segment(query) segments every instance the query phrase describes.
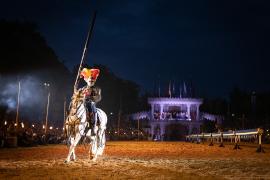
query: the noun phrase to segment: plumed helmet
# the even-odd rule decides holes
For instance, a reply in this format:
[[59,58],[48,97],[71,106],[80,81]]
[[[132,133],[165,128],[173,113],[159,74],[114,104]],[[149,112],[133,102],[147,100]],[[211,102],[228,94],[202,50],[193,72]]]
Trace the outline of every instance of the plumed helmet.
[[81,79],[83,77],[85,81],[89,81],[89,80],[93,81],[97,81],[96,80],[99,75],[100,70],[98,69],[91,69],[83,68],[80,74]]

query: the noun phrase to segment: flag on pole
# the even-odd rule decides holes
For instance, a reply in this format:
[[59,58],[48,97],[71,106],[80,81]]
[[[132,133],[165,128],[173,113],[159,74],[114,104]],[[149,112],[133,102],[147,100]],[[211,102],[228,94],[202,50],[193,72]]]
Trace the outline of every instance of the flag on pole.
[[169,93],[168,91],[169,94],[170,99],[171,97],[171,80],[169,83]]
[[182,89],[180,84],[179,87],[179,97],[182,98]]
[[172,91],[172,95],[174,98],[175,94],[175,85],[173,80]]
[[183,91],[185,98],[187,95],[187,89],[185,81],[184,80],[183,89],[184,93]]
[[158,92],[159,98],[160,96],[160,90],[161,92],[160,87],[160,82],[159,80]]

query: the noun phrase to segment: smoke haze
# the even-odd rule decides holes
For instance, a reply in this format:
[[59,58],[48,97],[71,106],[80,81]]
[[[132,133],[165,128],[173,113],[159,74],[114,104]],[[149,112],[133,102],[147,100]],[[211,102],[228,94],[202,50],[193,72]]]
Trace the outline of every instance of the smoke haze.
[[45,89],[44,83],[39,80],[38,78],[31,76],[26,76],[17,80],[13,80],[19,78],[14,78],[10,77],[6,78],[1,78],[1,85],[2,85],[0,93],[0,105],[6,107],[7,109],[7,113],[15,112],[17,107],[17,103],[19,88],[19,80],[21,86],[19,100],[20,98],[19,109],[19,113],[21,118],[26,118],[33,121],[40,120],[44,114],[44,110],[46,102],[46,97],[48,90],[49,89]]

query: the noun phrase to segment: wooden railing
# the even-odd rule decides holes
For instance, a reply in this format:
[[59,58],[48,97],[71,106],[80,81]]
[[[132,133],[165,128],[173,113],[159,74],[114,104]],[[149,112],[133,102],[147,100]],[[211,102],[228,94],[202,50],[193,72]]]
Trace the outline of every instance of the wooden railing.
[[241,130],[222,132],[222,131],[218,133],[207,133],[195,134],[187,135],[186,137],[186,141],[193,142],[198,142],[196,143],[204,142],[204,140],[210,140],[210,142],[209,146],[213,146],[214,139],[218,139],[216,140],[221,142],[220,143],[219,147],[224,147],[224,139],[230,139],[232,143],[234,138],[234,149],[241,149],[239,145],[239,143],[241,140],[242,139],[249,139],[254,138],[258,139],[258,147],[256,151],[257,152],[264,152],[263,148],[262,147],[262,139],[263,129],[257,128],[259,129],[253,129]]

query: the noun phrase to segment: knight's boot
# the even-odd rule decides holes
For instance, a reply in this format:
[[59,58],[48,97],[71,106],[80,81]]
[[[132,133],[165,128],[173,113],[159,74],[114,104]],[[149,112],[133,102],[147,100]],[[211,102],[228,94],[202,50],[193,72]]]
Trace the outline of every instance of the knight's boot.
[[95,136],[97,132],[97,127],[96,129],[97,123],[97,113],[95,113],[93,114],[93,118],[94,122],[93,125],[91,129],[91,135],[94,136]]
[[91,128],[91,136],[95,136],[97,134],[94,132],[94,128]]

